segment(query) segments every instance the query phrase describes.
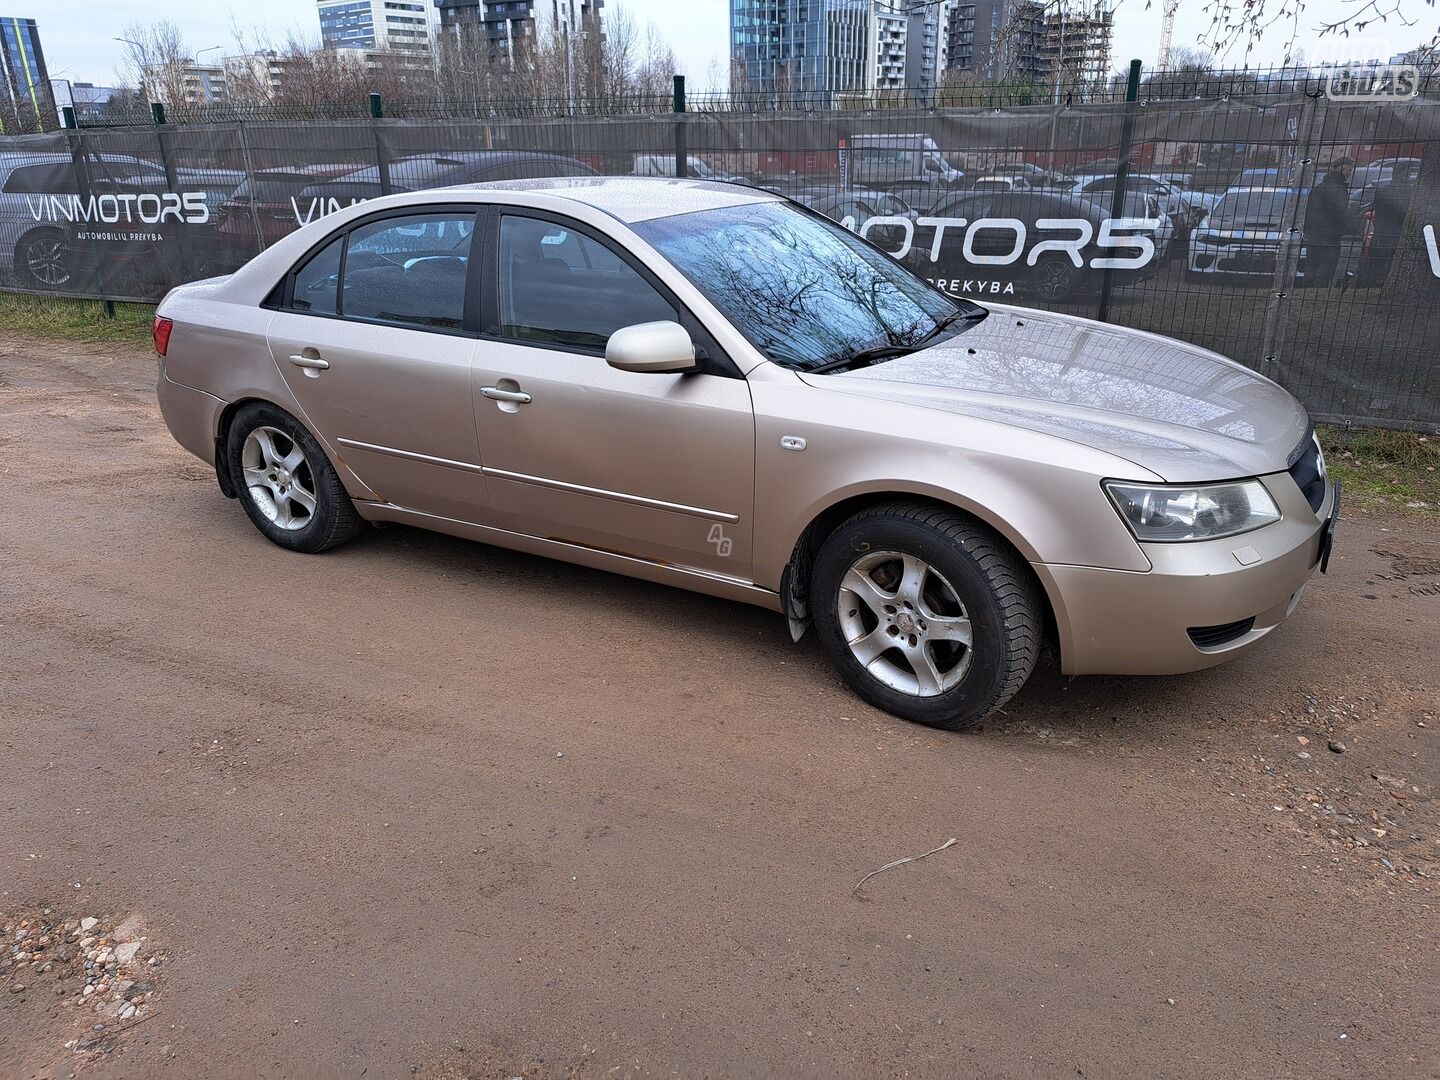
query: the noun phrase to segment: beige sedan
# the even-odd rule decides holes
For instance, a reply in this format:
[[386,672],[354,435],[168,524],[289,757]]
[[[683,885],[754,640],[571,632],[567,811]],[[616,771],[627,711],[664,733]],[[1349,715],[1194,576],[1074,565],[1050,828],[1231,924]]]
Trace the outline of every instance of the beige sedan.
[[1221,356],[1155,335],[1034,311],[950,299],[841,227],[778,197],[737,187],[684,180],[571,178],[435,190],[363,202],[295,232],[231,275],[173,289],[156,315],[160,405],[176,440],[205,461],[267,539],[298,552],[319,552],[355,537],[368,522],[400,522],[767,607],[786,615],[797,639],[811,623],[841,674],[867,701],[920,723],[959,729],[986,716],[1020,690],[1048,638],[1065,673],[1170,673],[1209,667],[1253,647],[1285,620],[1328,553],[1337,503],[1305,410],[1280,387]]

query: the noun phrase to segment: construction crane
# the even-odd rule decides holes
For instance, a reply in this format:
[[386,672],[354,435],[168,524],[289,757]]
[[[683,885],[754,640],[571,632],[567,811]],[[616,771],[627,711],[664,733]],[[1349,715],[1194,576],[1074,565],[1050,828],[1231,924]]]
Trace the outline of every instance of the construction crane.
[[1164,0],[1158,59],[1157,60],[1157,71],[1162,73],[1168,70],[1170,63],[1174,22],[1177,13],[1179,0]]

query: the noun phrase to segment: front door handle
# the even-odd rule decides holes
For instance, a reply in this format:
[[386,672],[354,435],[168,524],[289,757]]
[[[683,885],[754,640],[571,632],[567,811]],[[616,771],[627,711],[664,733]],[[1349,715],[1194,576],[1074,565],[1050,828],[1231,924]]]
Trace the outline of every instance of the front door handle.
[[289,362],[298,367],[314,371],[325,370],[329,368],[329,362],[320,357],[318,350],[307,347],[299,354],[293,354],[288,357]]
[[494,386],[485,386],[480,389],[480,393],[486,398],[498,401],[520,404],[529,404],[532,399],[530,395],[522,391],[504,389]]

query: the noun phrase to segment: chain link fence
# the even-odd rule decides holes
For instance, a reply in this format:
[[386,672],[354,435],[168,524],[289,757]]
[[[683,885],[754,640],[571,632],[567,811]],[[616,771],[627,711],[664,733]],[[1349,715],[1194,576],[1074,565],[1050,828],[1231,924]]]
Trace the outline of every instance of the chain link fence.
[[1136,101],[1108,90],[1081,103],[997,104],[944,97],[803,101],[734,96],[615,101],[607,107],[536,101],[524,109],[435,105],[329,107],[323,118],[237,115],[187,123],[133,123],[0,139],[0,288],[40,294],[154,301],[175,283],[226,273],[271,243],[360,199],[458,183],[557,175],[685,175],[764,187],[810,205],[859,232],[948,292],[977,299],[1033,305],[1181,338],[1231,356],[1282,383],[1322,419],[1440,431],[1440,381],[1432,343],[1440,338],[1440,100],[1427,91],[1404,100],[1335,100],[1303,80],[1283,87],[1199,78],[1143,87]]

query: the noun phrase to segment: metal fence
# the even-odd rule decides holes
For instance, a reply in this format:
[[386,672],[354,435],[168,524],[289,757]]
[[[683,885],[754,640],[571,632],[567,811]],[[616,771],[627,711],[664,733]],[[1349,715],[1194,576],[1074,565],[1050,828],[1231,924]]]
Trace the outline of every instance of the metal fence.
[[376,117],[339,110],[328,119],[274,119],[96,128],[0,139],[0,288],[63,295],[154,301],[175,283],[227,272],[272,242],[361,198],[454,183],[557,174],[690,175],[768,187],[841,220],[950,293],[1056,309],[1181,338],[1235,357],[1294,391],[1318,418],[1440,430],[1440,381],[1434,343],[1440,340],[1440,100],[1425,93],[1403,101],[1336,101],[1317,91],[1148,97],[1142,85],[1138,99],[1038,105],[922,105],[893,100],[776,107],[731,99],[635,100],[609,114],[575,115],[553,104],[522,115],[444,114]]

